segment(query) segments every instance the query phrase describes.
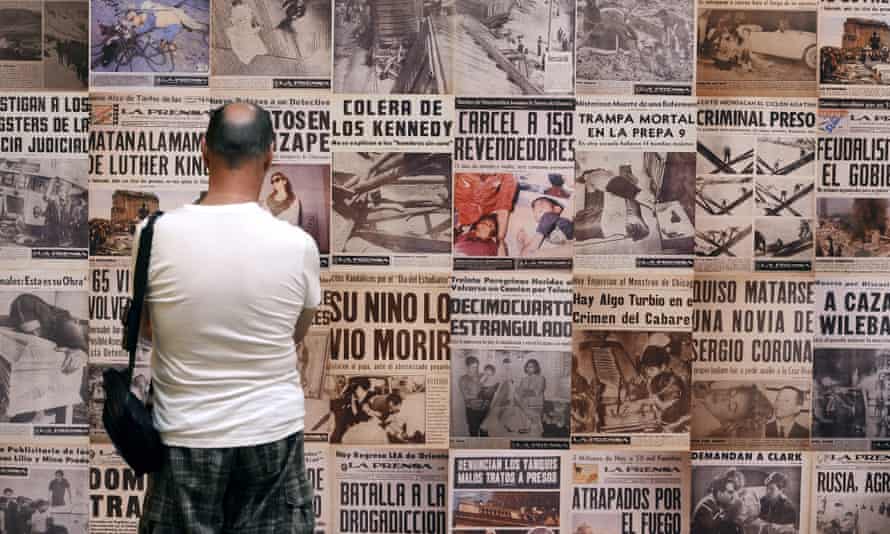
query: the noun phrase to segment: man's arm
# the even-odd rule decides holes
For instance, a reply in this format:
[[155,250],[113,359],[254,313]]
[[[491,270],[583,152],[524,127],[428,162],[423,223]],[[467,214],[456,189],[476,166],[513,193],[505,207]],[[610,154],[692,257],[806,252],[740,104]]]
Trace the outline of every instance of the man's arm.
[[302,342],[312,324],[316,311],[322,300],[322,292],[320,284],[320,257],[318,248],[313,239],[307,243],[304,260],[303,283],[305,288],[304,295],[304,305],[295,325],[293,337],[295,344]]
[[312,324],[317,308],[304,308],[301,313],[296,323],[293,338],[296,345],[302,342]]

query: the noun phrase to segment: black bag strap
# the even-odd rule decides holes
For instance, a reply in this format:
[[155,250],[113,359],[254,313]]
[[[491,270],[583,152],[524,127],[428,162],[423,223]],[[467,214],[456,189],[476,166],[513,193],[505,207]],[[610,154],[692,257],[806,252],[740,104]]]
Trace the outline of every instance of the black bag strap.
[[155,221],[164,213],[160,211],[156,211],[150,215],[145,226],[141,231],[135,268],[134,279],[133,296],[127,312],[124,333],[126,337],[124,345],[129,354],[128,370],[126,375],[127,385],[129,387],[134,372],[136,355],[138,346],[144,300],[147,282],[154,228]]

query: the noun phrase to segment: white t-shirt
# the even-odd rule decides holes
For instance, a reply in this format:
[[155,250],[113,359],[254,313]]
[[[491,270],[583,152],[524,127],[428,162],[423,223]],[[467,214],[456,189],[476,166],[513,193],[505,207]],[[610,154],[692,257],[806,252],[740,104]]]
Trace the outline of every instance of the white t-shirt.
[[[146,295],[153,330],[152,375],[155,425],[166,445],[196,448],[239,447],[273,442],[303,429],[304,404],[293,337],[295,323],[304,308],[316,308],[321,301],[319,252],[313,239],[304,231],[272,216],[254,203],[216,205],[187,205],[163,215],[155,224]],[[133,246],[134,258],[138,248],[138,231]]]

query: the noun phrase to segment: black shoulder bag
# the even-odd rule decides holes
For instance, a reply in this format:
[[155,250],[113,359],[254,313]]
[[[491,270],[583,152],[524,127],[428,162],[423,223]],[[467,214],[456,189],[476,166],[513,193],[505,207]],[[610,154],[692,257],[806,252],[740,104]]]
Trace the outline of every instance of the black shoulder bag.
[[130,387],[134,371],[148,273],[155,220],[163,214],[159,211],[151,215],[141,233],[135,269],[133,297],[122,317],[123,331],[122,347],[129,353],[129,364],[126,372],[113,368],[106,369],[103,374],[103,384],[105,395],[102,418],[107,433],[120,455],[133,470],[137,476],[158,471],[163,463],[164,447],[158,432],[154,427],[150,408],[131,392]]

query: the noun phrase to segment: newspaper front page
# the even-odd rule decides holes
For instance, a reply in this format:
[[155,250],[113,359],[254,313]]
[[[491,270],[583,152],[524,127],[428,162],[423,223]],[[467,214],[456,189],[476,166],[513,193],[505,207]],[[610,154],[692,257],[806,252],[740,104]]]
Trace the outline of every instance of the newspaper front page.
[[457,122],[454,144],[454,270],[571,270],[575,227],[573,201],[574,179],[574,100],[551,98],[456,98]]
[[887,197],[890,192],[890,166],[886,163],[890,146],[890,106],[884,101],[857,99],[824,99],[820,101],[817,158],[819,165],[817,195],[816,263],[818,271],[851,272],[882,272],[887,270],[887,259],[890,255],[890,238],[887,234]]
[[810,523],[815,534],[830,534],[843,531],[866,534],[876,534],[886,530],[890,508],[890,454],[878,452],[874,453],[816,453],[815,457],[812,505]]
[[697,96],[738,96],[815,97],[818,91],[817,80],[820,41],[825,37],[820,33],[817,40],[817,21],[819,2],[815,0],[763,0],[745,1],[699,0],[697,8],[697,36],[699,52],[697,58]]
[[448,532],[466,534],[525,532],[537,534],[566,534],[570,532],[567,523],[568,508],[562,497],[561,488],[570,486],[562,483],[566,471],[562,467],[568,453],[556,451],[451,450],[449,457],[448,483],[449,493],[448,518]]
[[564,506],[570,513],[569,534],[636,534],[640,533],[689,534],[690,500],[690,467],[689,454],[685,452],[650,452],[600,451],[594,452],[573,452],[563,468],[567,485],[563,493]]
[[73,91],[83,91],[87,89],[89,0],[57,1],[19,0],[3,2],[0,6],[0,35],[4,36],[0,44],[0,90],[28,90],[43,89]]
[[332,451],[331,470],[334,474],[331,487],[332,532],[336,534],[437,534],[446,532],[448,461],[448,450],[428,449],[414,451],[406,450],[337,447]]
[[569,415],[571,384],[572,280],[568,274],[485,272],[456,272],[451,279],[450,307],[451,311],[451,345],[454,355],[451,371],[451,446],[474,448],[567,448],[570,430]]
[[333,265],[345,269],[386,270],[448,270],[451,261],[452,141],[454,123],[454,97],[425,95],[381,96],[355,95],[337,95],[332,100],[331,145],[332,152],[332,193],[331,202]]
[[704,449],[733,447],[804,450],[810,447],[813,352],[815,284],[811,275],[770,274],[748,275],[741,279],[727,275],[697,275],[694,284],[693,340],[695,349],[693,376],[692,441],[693,447]]
[[689,437],[692,359],[692,280],[690,275],[632,276],[614,273],[578,273],[574,278],[572,389],[572,445],[578,447],[595,447],[610,450],[620,447],[648,450],[689,450]]
[[887,381],[890,375],[890,286],[888,282],[865,275],[820,275],[815,286],[815,316],[817,321],[812,375],[813,393],[813,445],[814,449],[843,451],[860,450],[887,450],[890,446],[890,427],[887,418],[888,394]]
[[817,112],[815,99],[725,98],[699,98],[696,176],[696,270],[705,272],[728,271],[811,271],[813,263],[815,217],[816,141]]
[[63,531],[72,534],[88,534],[90,509],[93,504],[89,490],[89,475],[90,449],[86,440],[53,443],[4,440],[0,445],[0,479],[3,485],[4,521],[5,532],[36,532]]
[[89,489],[90,509],[89,534],[134,534],[138,532],[139,521],[142,516],[147,479],[146,475],[138,477],[117,453],[112,445],[98,445],[94,443],[90,446]]
[[725,532],[776,534],[804,534],[810,532],[811,458],[807,452],[755,452],[742,449],[725,451],[695,451],[691,452],[692,468],[691,501],[692,511],[690,534],[714,534]]

